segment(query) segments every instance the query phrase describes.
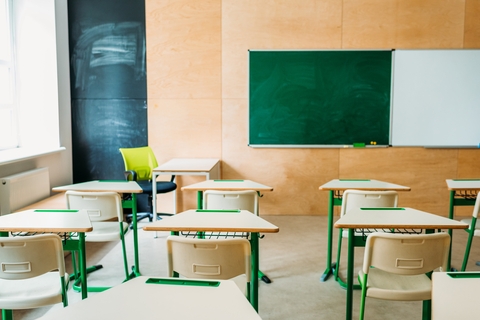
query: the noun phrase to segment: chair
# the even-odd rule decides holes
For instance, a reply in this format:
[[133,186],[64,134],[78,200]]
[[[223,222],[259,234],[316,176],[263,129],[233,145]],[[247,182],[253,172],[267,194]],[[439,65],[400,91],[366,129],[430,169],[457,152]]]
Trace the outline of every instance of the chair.
[[[242,210],[247,210],[258,216],[259,214],[259,197],[257,192],[253,190],[233,191],[206,190],[203,195],[203,209],[220,210],[231,210],[235,209]],[[266,283],[271,283],[271,279],[260,270],[259,269],[258,276],[259,278]]]
[[[152,170],[158,166],[157,161],[152,149],[146,145],[145,147],[129,148],[121,148],[119,149],[124,161],[125,169],[125,176],[127,180],[132,180],[137,182],[143,190],[143,194],[147,194],[149,207],[152,208],[152,201],[153,197],[152,192]],[[170,192],[176,190],[177,186],[174,182],[175,177],[173,174],[170,181],[157,181],[157,194],[161,194]],[[146,213],[137,213],[137,222],[148,217],[150,222],[153,220],[153,212],[148,212]],[[130,214],[128,218],[132,218]]]
[[469,228],[464,230],[467,231],[468,235],[467,243],[462,266],[461,271],[465,271],[468,260],[473,239],[474,236],[480,237],[480,226],[476,225],[477,220],[480,209],[480,193],[478,193],[476,199],[472,215],[472,218],[468,219],[462,219],[461,221],[468,224]]
[[54,234],[44,234],[31,236],[5,237],[0,238],[0,309],[2,309],[2,319],[12,319],[12,310],[36,308],[61,303],[64,307],[68,305],[66,290],[64,255],[61,238]]
[[[129,278],[127,257],[124,237],[129,225],[123,221],[123,212],[120,194],[113,192],[90,192],[68,191],[66,193],[67,209],[77,209],[75,210],[86,209],[92,223],[93,231],[86,233],[85,242],[102,242],[117,241],[120,239],[122,244],[123,260],[125,275],[125,279]],[[89,285],[88,290],[93,292],[104,291],[107,287],[90,287]],[[94,270],[102,268],[102,266],[96,266]],[[75,258],[74,253],[71,257]],[[77,266],[74,261],[74,266]]]
[[366,242],[363,265],[358,277],[362,290],[361,294],[360,319],[364,319],[365,303],[366,297],[388,300],[405,301],[424,301],[424,314],[430,314],[432,285],[429,273],[437,269],[446,271],[448,260],[450,241],[449,233],[417,234],[400,234],[376,232],[369,235]]
[[[395,191],[374,191],[352,190],[345,190],[342,197],[342,204],[340,214],[341,217],[353,208],[366,207],[396,207],[398,200],[398,193]],[[335,278],[338,282],[339,278],[340,260],[341,254],[342,238],[348,238],[348,231],[340,228],[339,233],[336,264],[335,271]],[[356,233],[355,236],[357,242],[361,241],[365,242],[364,238],[362,234]]]
[[188,238],[180,236],[168,236],[166,242],[167,246],[168,276],[174,276],[174,271],[185,278],[210,279],[216,279],[223,280],[232,279],[247,297],[248,296],[251,270],[251,250],[249,240],[242,238],[214,239],[208,239]]

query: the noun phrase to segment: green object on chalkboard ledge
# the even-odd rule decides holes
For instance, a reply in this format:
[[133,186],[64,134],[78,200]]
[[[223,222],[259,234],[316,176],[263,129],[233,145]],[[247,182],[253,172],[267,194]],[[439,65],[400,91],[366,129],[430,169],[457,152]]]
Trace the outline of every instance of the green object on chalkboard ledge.
[[360,141],[375,141],[375,145],[389,145],[390,137],[390,118],[392,71],[392,50],[346,50],[256,51],[250,50],[249,55],[249,146],[271,146],[275,147],[290,146],[339,146],[352,145]]

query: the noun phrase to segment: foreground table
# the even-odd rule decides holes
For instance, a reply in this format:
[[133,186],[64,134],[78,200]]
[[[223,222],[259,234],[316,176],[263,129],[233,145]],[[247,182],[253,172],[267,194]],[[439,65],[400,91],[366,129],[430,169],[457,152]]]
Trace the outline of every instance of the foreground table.
[[[140,276],[68,307],[53,311],[40,319],[67,319],[71,320],[98,319],[140,319],[144,320],[157,319],[205,319],[257,320],[261,319],[252,307],[233,281],[229,280],[214,281],[166,278],[151,278]],[[151,297],[155,297],[155,303],[150,303]]]
[[480,286],[480,272],[434,272],[432,275],[432,319],[439,320],[464,319],[475,319],[478,315],[476,304],[478,301],[478,289]]
[[[220,179],[221,175],[220,166],[220,159],[200,158],[174,158],[152,170],[152,194],[157,194],[157,189],[156,180],[158,175],[196,175],[205,176],[206,180],[215,179]],[[157,202],[156,197],[152,200],[153,212],[157,213]],[[174,213],[177,213],[176,193],[176,189],[173,194],[174,196],[173,203],[174,201]]]
[[[9,232],[13,234],[36,233],[58,233],[63,240],[65,251],[79,251],[79,259],[82,294],[83,299],[87,298],[87,277],[86,262],[85,239],[85,233],[93,230],[88,214],[86,210],[52,210],[48,209],[36,210],[33,209],[0,216],[0,232],[4,232],[7,237]],[[78,233],[78,238],[71,238],[69,233]]]
[[134,264],[131,276],[129,277],[134,277],[140,275],[139,257],[138,248],[137,210],[137,194],[143,191],[136,181],[102,181],[98,180],[96,181],[92,181],[68,185],[53,188],[52,190],[56,192],[65,192],[71,190],[75,191],[96,192],[116,192],[120,194],[129,194],[132,196],[127,199],[122,199],[122,204],[123,208],[131,209],[132,213],[132,224],[134,244]]
[[350,189],[370,191],[411,191],[410,187],[408,187],[378,180],[362,179],[334,179],[319,187],[320,190],[329,192],[328,205],[328,216],[327,239],[327,246],[326,269],[320,279],[322,282],[327,280],[329,276],[333,274],[333,271],[336,266],[332,262],[332,242],[333,228],[334,206],[342,206],[342,196],[344,191]]
[[464,229],[469,228],[467,224],[433,214],[410,208],[355,208],[339,219],[335,224],[336,228],[348,229],[349,234],[348,243],[347,291],[346,304],[346,319],[352,319],[353,299],[354,263],[354,233],[360,229],[384,229],[389,230],[394,229],[398,232],[409,233],[416,233],[418,228],[431,232],[442,229]]
[[199,209],[195,210],[189,210],[178,214],[146,225],[143,229],[146,231],[161,231],[184,232],[191,232],[194,237],[199,232],[246,232],[250,233],[252,269],[251,272],[250,299],[253,306],[258,312],[258,280],[259,256],[259,233],[276,233],[280,231],[278,227],[246,210],[229,210],[228,212],[219,210],[204,210]]

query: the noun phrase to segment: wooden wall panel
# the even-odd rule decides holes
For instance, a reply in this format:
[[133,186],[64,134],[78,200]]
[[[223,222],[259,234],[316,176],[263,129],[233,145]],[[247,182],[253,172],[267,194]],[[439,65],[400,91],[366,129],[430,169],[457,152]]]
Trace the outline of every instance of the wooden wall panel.
[[[218,157],[222,159],[222,174],[224,178],[241,178],[254,180],[274,187],[274,192],[265,194],[261,201],[261,213],[265,215],[327,215],[327,192],[318,191],[319,186],[334,178],[371,178],[410,186],[413,191],[400,194],[400,205],[413,207],[447,216],[449,199],[445,179],[461,177],[480,177],[480,168],[475,159],[479,150],[406,148],[356,149],[255,149],[248,147],[248,49],[429,48],[458,48],[479,46],[480,23],[477,19],[480,5],[476,0],[283,0],[161,0],[147,0],[147,47],[149,111],[149,141],[162,162],[174,157]],[[195,195],[179,192],[179,209],[187,209],[195,205]],[[190,184],[201,178],[195,177],[180,177],[179,184]]]
[[343,9],[342,32],[342,48],[379,48],[388,49],[395,48],[396,38],[396,26],[397,0],[366,0],[362,1],[354,0],[344,0]]
[[449,195],[445,180],[456,175],[457,165],[457,150],[453,149],[398,148],[380,148],[376,149],[344,149],[340,151],[340,178],[368,178],[390,182],[411,187],[411,192],[400,192],[399,197],[399,205],[429,211],[446,216],[448,215],[448,207]]
[[480,48],[480,1],[476,0],[466,0],[465,21],[465,35],[464,42],[465,40],[464,47],[467,48]]
[[463,48],[464,21],[465,11],[465,0],[398,0],[397,22],[397,31],[395,48],[424,48],[428,49],[439,48]]
[[147,62],[148,98],[204,98],[208,99],[215,98],[220,98],[221,92],[221,0],[202,1],[180,0],[171,0],[167,1],[146,1]]

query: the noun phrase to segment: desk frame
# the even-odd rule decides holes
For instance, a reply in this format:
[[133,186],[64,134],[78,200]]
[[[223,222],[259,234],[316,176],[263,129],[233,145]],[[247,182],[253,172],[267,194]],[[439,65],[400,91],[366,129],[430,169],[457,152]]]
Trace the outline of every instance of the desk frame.
[[[327,280],[329,276],[333,274],[337,264],[332,264],[332,242],[333,232],[334,206],[342,206],[342,196],[344,191],[348,189],[371,191],[411,191],[410,187],[403,186],[377,180],[361,179],[334,179],[319,187],[319,190],[328,191],[328,215],[327,238],[327,247],[326,268],[320,279],[321,283]],[[345,285],[340,282],[343,287]]]
[[[358,208],[350,210],[349,214],[339,219],[335,224],[336,228],[348,229],[349,236],[348,239],[348,256],[347,279],[346,316],[346,320],[351,320],[353,311],[353,293],[354,267],[355,229],[422,229],[429,233],[442,229],[464,229],[469,228],[467,224],[429,213],[409,208],[396,208],[381,210],[367,210]],[[422,319],[430,319],[429,307],[429,303],[424,301]],[[395,220],[389,220],[389,216],[396,216]]]
[[120,194],[130,194],[130,199],[122,199],[122,207],[125,209],[131,209],[132,213],[132,224],[134,244],[134,266],[132,266],[132,272],[127,280],[140,275],[138,241],[137,214],[137,193],[142,193],[141,187],[134,181],[98,181],[93,181],[57,187],[51,189],[56,192],[65,192],[69,190],[91,192],[105,192],[107,191],[116,192]]
[[[184,231],[199,232],[250,232],[251,256],[251,267],[250,302],[258,313],[258,291],[259,253],[259,233],[278,233],[280,229],[276,226],[246,210],[241,210],[234,216],[221,211],[211,210],[200,212],[196,210],[188,210],[166,219],[157,221],[144,226],[144,231],[161,231],[180,232]],[[207,219],[209,215],[211,219]]]

